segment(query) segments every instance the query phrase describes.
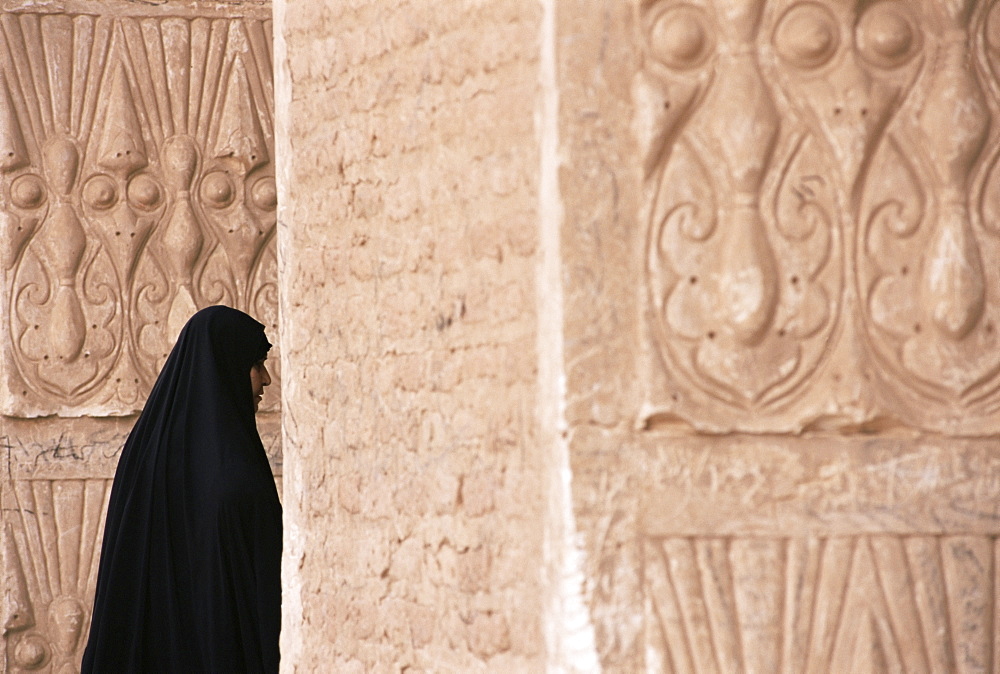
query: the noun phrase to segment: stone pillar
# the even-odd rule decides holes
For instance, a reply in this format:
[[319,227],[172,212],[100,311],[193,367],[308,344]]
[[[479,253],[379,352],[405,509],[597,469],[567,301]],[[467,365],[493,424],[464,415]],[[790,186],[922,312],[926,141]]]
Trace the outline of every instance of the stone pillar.
[[540,8],[536,2],[342,2],[338,0],[292,0],[275,5],[279,172],[279,247],[285,414],[285,537],[282,654],[285,671],[389,672],[402,671],[537,671],[542,663],[542,528],[545,522],[536,413],[537,323],[535,280],[538,245],[538,77]]
[[[0,449],[4,463],[0,488],[0,671],[77,672],[89,626],[107,500],[120,449],[181,326],[196,309],[221,302],[250,312],[267,325],[273,342],[277,337],[274,152],[270,9],[267,5],[66,1],[49,5],[15,0],[0,2],[0,368]],[[275,469],[280,472],[279,393],[273,385],[264,401],[260,426]]]

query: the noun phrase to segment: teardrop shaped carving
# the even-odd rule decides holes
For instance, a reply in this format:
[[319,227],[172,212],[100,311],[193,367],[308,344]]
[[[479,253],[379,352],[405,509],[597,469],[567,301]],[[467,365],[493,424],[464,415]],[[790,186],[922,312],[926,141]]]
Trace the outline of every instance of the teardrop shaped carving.
[[739,341],[749,347],[759,344],[765,332],[771,328],[778,297],[775,259],[763,232],[756,204],[750,203],[737,208],[731,216],[717,271],[719,279],[720,293],[718,308]]
[[923,303],[929,310],[934,323],[946,338],[953,340],[963,340],[982,317],[986,297],[985,280],[980,252],[969,222],[967,210],[963,206],[953,204],[946,208],[930,246],[924,264]]
[[859,213],[866,223],[863,247],[858,247],[858,289],[864,308],[866,346],[878,367],[872,369],[883,404],[918,427],[949,430],[990,428],[989,416],[999,400],[995,379],[1000,373],[999,309],[991,289],[1000,281],[995,265],[1000,249],[986,231],[995,226],[995,214],[988,195],[993,194],[1000,138],[992,130],[992,117],[999,108],[997,81],[980,79],[992,70],[971,65],[983,53],[973,47],[973,27],[983,27],[981,8],[965,3],[947,3],[927,7],[926,66],[912,85],[918,93],[907,101],[906,111],[887,130],[888,137],[871,164]]
[[66,285],[73,284],[87,245],[86,235],[74,210],[69,204],[61,204],[54,211],[49,221],[44,226],[39,240],[45,251],[45,258],[53,268],[59,283]]
[[51,314],[51,322],[48,327],[48,340],[52,347],[54,357],[67,362],[73,362],[80,354],[83,348],[86,335],[85,319],[82,310],[80,301],[73,287],[66,285],[60,285],[56,291],[53,308]]
[[68,196],[75,185],[79,170],[80,158],[79,152],[73,140],[65,136],[58,136],[46,144],[44,148],[44,164],[49,182],[59,195]]
[[[637,104],[651,109],[637,112],[651,186],[647,209],[650,226],[647,247],[650,294],[659,350],[667,364],[667,380],[676,392],[658,404],[706,428],[755,427],[765,420],[760,411],[778,408],[816,372],[839,313],[843,273],[839,230],[833,215],[838,207],[837,185],[828,148],[798,127],[785,127],[755,47],[764,5],[747,2],[720,19],[701,9],[661,13],[677,25],[661,26],[662,47],[671,49],[653,59],[642,75],[659,87],[633,87]],[[677,120],[651,108],[662,101],[657,92],[680,92],[693,97]],[[687,43],[679,39],[713,27],[716,20],[727,28]],[[673,61],[690,52],[697,67],[681,68]]]

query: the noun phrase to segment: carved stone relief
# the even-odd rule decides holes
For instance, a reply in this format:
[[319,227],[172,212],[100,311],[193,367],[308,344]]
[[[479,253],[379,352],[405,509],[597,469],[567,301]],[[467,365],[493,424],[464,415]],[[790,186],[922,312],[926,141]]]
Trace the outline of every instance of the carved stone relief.
[[[270,7],[266,5],[171,3],[156,7],[131,3],[61,3],[58,9],[10,1],[0,5],[0,381],[1,433],[6,469],[0,484],[0,570],[2,574],[0,671],[77,672],[89,624],[106,503],[119,452],[130,427],[183,323],[200,307],[221,302],[247,311],[265,323],[271,342],[277,341],[276,196],[273,167],[273,102]],[[261,428],[276,473],[280,473],[278,418],[263,414]],[[276,410],[279,392],[271,385],[263,409]],[[277,380],[275,349],[270,360]]]
[[717,538],[674,538],[646,540],[644,547],[648,671],[679,672],[782,672],[793,673],[860,672],[988,672],[993,656],[997,538],[974,536],[870,536],[866,537],[725,539]]
[[249,311],[276,332],[275,184],[273,170],[273,105],[270,21],[262,18],[191,16],[126,16],[8,11],[0,14],[0,222],[4,241],[3,282],[3,413],[22,415],[123,414],[139,409],[180,327],[197,308],[220,302]]
[[[0,441],[0,455],[5,465],[5,476],[0,485],[0,633],[3,645],[0,649],[0,671],[50,672],[57,674],[77,672],[89,628],[107,503],[118,456],[132,425],[132,418],[108,419],[70,419],[41,423],[37,420],[7,420]],[[275,473],[280,473],[279,420],[271,414],[260,420],[261,434]]]
[[[784,0],[727,3],[659,1],[641,3],[638,24],[644,57],[634,88],[646,190],[646,259],[650,331],[666,384],[652,386],[644,419],[673,414],[699,427],[798,431],[821,417],[840,418],[843,426],[882,420],[933,430],[976,434],[991,433],[1000,417],[1000,355],[998,331],[1000,248],[995,220],[1000,134],[992,122],[1000,110],[996,3]],[[869,378],[871,383],[848,400],[830,400],[839,380]],[[850,353],[853,368],[828,366],[833,353]]]

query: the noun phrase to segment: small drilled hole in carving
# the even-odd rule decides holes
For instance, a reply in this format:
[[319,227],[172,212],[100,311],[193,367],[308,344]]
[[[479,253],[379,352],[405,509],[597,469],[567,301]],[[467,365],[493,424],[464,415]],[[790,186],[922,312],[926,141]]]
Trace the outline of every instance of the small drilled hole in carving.
[[833,114],[836,115],[840,115],[842,111],[842,108],[840,107],[835,107],[833,110]]
[[90,356],[90,354],[89,353],[85,353],[84,356],[85,358],[89,358]]
[[677,401],[679,400],[679,397],[677,393],[673,393],[672,395],[671,393],[671,399],[676,402]]
[[716,334],[714,331],[709,331],[707,334],[708,339],[712,340],[713,339],[715,338]]
[[139,382],[138,378],[134,378],[134,383],[138,383]]
[[135,237],[135,232],[131,232],[130,235],[130,237]]
[[116,378],[116,383],[120,383],[121,382],[121,378]]
[[92,324],[91,328],[94,329],[98,328],[97,327],[97,324]]
[[116,231],[115,234],[115,236],[120,236],[121,234],[121,232],[120,231]]
[[671,105],[670,101],[665,101],[664,104],[664,109],[670,109]]
[[692,286],[693,285],[697,284],[698,280],[698,276],[692,276],[689,278],[689,282]]
[[783,329],[779,329],[777,333],[778,337],[784,337],[786,334],[786,330],[782,328]]
[[797,285],[799,282],[799,277],[797,276],[792,276],[790,279],[790,283],[793,285]]
[[920,323],[916,323],[913,328],[914,332],[918,334],[920,333],[922,328]]
[[900,270],[900,274],[904,276],[906,276],[907,275],[909,270],[908,268],[909,267],[904,265]]
[[36,324],[32,327],[36,330],[37,330],[41,327],[37,324]]
[[22,395],[27,395],[27,391],[26,390],[22,390]]
[[860,111],[860,115],[863,117],[867,115],[868,112],[867,108],[862,108]]
[[44,355],[43,358],[45,360],[49,360],[49,355]]
[[984,328],[985,332],[988,334],[992,334],[994,330],[994,327],[992,323],[987,323]]

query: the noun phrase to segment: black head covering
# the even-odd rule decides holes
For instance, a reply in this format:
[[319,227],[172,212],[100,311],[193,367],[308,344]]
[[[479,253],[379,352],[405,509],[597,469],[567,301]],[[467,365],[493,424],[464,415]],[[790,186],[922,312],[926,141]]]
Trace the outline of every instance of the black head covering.
[[121,453],[109,502],[89,641],[84,655],[82,671],[112,674],[131,672],[277,672],[280,603],[281,508],[267,458],[256,428],[250,376],[251,365],[264,358],[270,346],[260,323],[235,309],[215,305],[197,312],[182,330]]

